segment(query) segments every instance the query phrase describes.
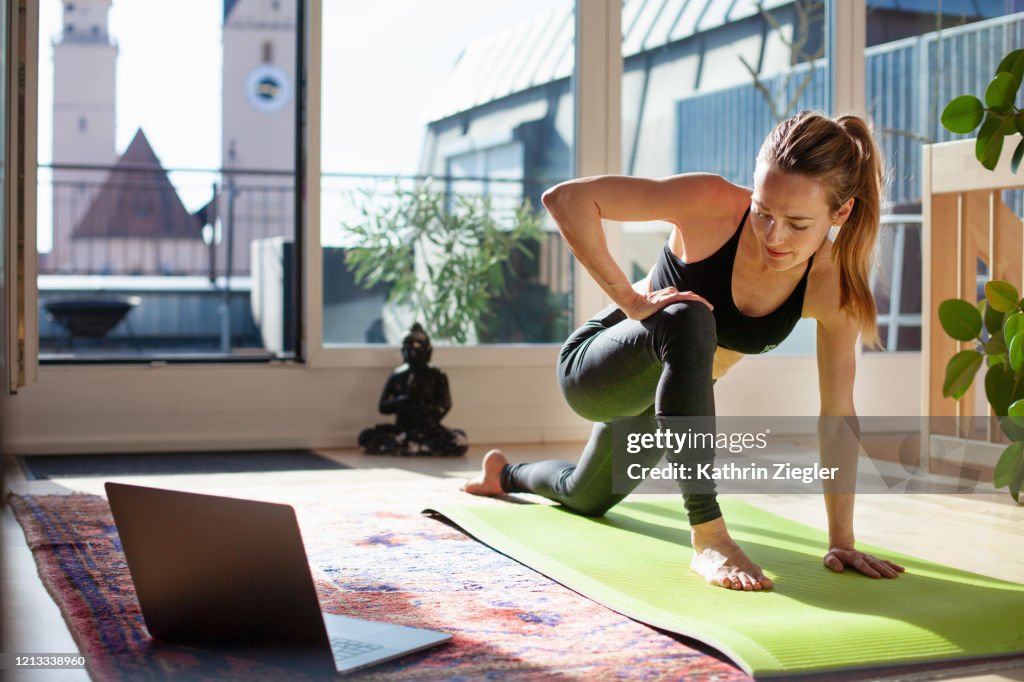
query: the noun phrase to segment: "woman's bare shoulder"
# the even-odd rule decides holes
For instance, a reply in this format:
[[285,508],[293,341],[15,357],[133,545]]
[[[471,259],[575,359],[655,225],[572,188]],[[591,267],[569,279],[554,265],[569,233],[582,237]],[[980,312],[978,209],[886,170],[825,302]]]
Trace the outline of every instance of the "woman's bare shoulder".
[[713,221],[724,219],[733,221],[737,218],[736,213],[750,203],[751,189],[735,184],[716,174],[701,173],[674,176],[681,188],[679,195],[682,200],[679,204],[679,222],[685,224],[690,222]]
[[670,238],[670,248],[677,255],[689,261],[701,260],[719,249],[736,231],[738,221],[743,218],[745,210],[750,205],[752,190],[732,183],[715,174],[706,178],[700,192],[693,195],[693,199],[679,205],[677,218],[674,222],[676,228]]
[[813,318],[820,322],[834,321],[837,315],[846,315],[839,309],[840,295],[840,289],[839,266],[833,258],[834,243],[826,238],[815,254],[811,269],[808,275],[808,282],[804,300],[803,317]]

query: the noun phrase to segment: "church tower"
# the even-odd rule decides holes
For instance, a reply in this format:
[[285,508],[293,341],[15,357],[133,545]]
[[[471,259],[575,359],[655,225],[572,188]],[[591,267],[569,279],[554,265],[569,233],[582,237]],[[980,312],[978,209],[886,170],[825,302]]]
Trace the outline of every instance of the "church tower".
[[58,169],[63,164],[113,165],[117,158],[115,147],[115,79],[117,51],[108,34],[108,19],[112,0],[63,0],[63,28],[61,38],[54,43],[53,163],[57,168],[53,173],[53,247],[42,263],[45,272],[72,272],[70,240],[75,227],[98,192],[106,176],[102,171]]
[[[222,229],[229,215],[233,216],[232,270],[234,274],[249,274],[250,244],[255,239],[294,235],[294,184],[296,81],[297,0],[224,0],[222,116],[222,166],[225,170],[258,171],[262,174],[225,174],[222,180],[222,191],[234,186],[234,206],[229,208],[230,196],[224,192],[218,206]],[[218,272],[224,272],[226,245],[223,235],[218,250]]]

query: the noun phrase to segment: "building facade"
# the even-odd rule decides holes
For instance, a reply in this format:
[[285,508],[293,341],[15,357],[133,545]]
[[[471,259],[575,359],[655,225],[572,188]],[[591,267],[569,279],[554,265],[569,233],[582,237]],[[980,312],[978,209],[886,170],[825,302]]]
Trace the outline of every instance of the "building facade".
[[111,166],[118,158],[115,146],[116,63],[118,51],[109,34],[108,25],[112,0],[65,0],[63,4],[63,21],[61,38],[53,44],[54,76],[53,122],[53,243],[51,251],[40,257],[40,272],[75,272],[71,243],[75,228],[97,195],[103,179],[103,172],[74,166]]

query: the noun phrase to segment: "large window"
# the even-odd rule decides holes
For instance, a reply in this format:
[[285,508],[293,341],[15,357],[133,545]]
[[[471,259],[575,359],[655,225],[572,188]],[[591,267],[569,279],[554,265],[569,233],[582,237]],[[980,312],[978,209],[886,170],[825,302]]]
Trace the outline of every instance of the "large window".
[[574,6],[570,0],[505,0],[483,3],[453,0],[426,3],[410,0],[379,3],[323,3],[322,183],[320,240],[323,248],[323,345],[398,343],[415,320],[423,324],[437,343],[476,344],[561,342],[569,331],[572,288],[569,254],[539,202],[544,189],[570,176],[573,163]]
[[214,2],[207,0],[81,2],[46,0],[40,4],[39,213],[39,332],[41,361],[188,359],[267,359],[294,356],[295,304],[294,270],[297,11],[296,0]]
[[[890,170],[887,207],[880,240],[874,290],[878,307],[880,336],[887,351],[916,351],[921,349],[921,239],[922,145],[957,139],[938,122],[945,104],[960,94],[982,95],[1003,55],[1024,43],[1024,5],[1003,0],[915,3],[915,11],[900,10],[896,5],[869,1],[867,11],[868,46],[864,53],[867,108],[876,126],[885,160]],[[1004,194],[1007,204],[1022,216],[1020,192]],[[988,279],[985,263],[978,261],[979,284]]]

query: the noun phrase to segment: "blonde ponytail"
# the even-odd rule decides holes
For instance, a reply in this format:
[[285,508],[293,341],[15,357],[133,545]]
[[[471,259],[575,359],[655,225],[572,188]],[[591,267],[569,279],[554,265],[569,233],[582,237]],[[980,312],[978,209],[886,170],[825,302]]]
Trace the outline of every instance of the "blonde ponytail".
[[882,161],[876,144],[867,123],[858,116],[840,116],[836,121],[856,143],[860,151],[861,161],[853,195],[854,207],[844,227],[839,232],[833,253],[840,271],[840,306],[851,310],[859,323],[865,343],[876,348],[881,346],[877,328],[877,311],[873,294],[870,289],[869,279],[874,251],[879,231],[884,174]]

